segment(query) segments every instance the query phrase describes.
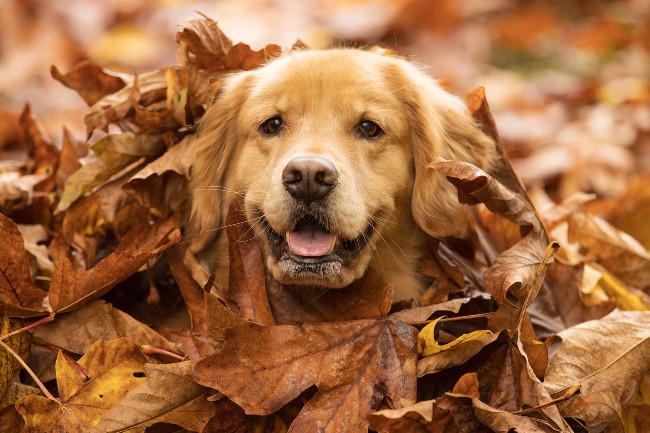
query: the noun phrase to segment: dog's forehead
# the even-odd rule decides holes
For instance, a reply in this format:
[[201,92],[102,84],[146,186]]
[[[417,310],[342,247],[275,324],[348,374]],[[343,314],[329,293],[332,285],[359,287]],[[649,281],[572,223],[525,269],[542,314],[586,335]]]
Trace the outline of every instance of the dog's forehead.
[[297,52],[273,61],[258,71],[255,84],[251,96],[259,96],[264,98],[277,96],[293,91],[301,93],[325,91],[330,92],[334,89],[355,89],[359,97],[374,98],[392,94],[391,82],[387,78],[383,67],[388,60],[379,55],[354,49],[334,49],[330,50]]

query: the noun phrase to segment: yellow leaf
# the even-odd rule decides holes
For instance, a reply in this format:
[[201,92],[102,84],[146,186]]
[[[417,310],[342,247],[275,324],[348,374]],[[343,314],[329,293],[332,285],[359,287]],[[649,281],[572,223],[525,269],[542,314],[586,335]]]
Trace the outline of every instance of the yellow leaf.
[[130,391],[146,381],[143,369],[146,359],[135,343],[125,338],[96,342],[78,362],[82,366],[89,372],[90,380],[84,381],[76,368],[69,364],[59,352],[56,363],[56,372],[60,402],[33,395],[22,398],[16,403],[16,407],[25,420],[24,433],[33,433],[47,431],[53,433],[64,432],[69,433],[84,432],[99,422],[103,414],[117,403]]
[[438,343],[435,339],[435,327],[436,325],[442,317],[440,317],[425,326],[418,334],[418,353],[424,357],[428,356],[454,348],[458,347],[469,342],[478,340],[486,336],[492,335],[492,332],[488,330],[479,330],[466,334],[460,336],[448,344],[440,345]]

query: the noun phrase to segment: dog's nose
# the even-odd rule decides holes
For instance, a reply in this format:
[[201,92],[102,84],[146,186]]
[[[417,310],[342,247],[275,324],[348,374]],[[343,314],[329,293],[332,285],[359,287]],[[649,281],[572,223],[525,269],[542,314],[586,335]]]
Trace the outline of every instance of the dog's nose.
[[339,174],[333,163],[326,159],[318,157],[300,157],[292,160],[287,164],[282,173],[282,180],[286,190],[295,198],[304,201],[308,204],[314,201],[322,199],[337,186]]

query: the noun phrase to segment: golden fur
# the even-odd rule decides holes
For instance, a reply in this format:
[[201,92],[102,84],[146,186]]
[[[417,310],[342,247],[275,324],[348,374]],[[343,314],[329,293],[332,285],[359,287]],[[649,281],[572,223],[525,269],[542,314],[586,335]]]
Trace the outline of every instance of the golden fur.
[[[206,282],[208,273],[216,270],[217,283],[227,284],[228,249],[223,228],[230,199],[242,196],[246,217],[259,244],[268,270],[282,283],[342,288],[361,277],[369,267],[383,274],[386,280],[394,284],[396,299],[418,298],[425,285],[417,270],[429,236],[440,238],[466,235],[466,209],[458,203],[456,189],[440,174],[426,167],[437,157],[466,161],[482,167],[488,166],[493,144],[475,124],[461,100],[445,91],[432,79],[406,60],[354,49],[334,49],[321,51],[299,51],[273,61],[256,70],[238,73],[228,78],[203,119],[193,145],[195,154],[192,169],[192,243],[190,254],[199,259],[207,272],[197,278]],[[297,223],[291,213],[296,202],[282,185],[282,171],[289,161],[298,156],[317,156],[332,161],[339,173],[339,183],[322,204],[330,231],[340,239],[357,239],[370,223],[375,228],[368,242],[351,263],[323,271],[321,275],[300,273],[271,254],[265,225],[269,224],[275,233],[285,234]],[[359,136],[358,125],[364,118],[375,122],[384,132],[377,140]],[[259,131],[264,120],[282,115],[284,124],[278,135],[266,136]]]

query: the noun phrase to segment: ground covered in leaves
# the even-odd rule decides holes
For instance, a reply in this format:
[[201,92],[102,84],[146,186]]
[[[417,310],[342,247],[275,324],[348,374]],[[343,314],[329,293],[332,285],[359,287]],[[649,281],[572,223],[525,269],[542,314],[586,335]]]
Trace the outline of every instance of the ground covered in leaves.
[[[430,167],[445,174],[467,206],[473,229],[468,239],[431,243],[431,256],[421,267],[433,282],[416,307],[409,303],[392,303],[393,287],[369,273],[352,290],[317,293],[287,291],[265,275],[259,251],[233,201],[225,230],[231,243],[229,287],[199,287],[183,259],[191,143],[196,126],[226,73],[253,68],[304,43],[284,48],[273,44],[257,48],[231,42],[212,19],[201,16],[185,24],[176,34],[177,64],[134,74],[116,73],[86,59],[67,70],[51,69],[52,78],[77,92],[87,104],[84,139],[67,130],[56,144],[40,126],[28,104],[20,113],[0,112],[0,304],[4,313],[0,335],[0,432],[367,432],[650,432],[650,175],[649,5],[645,2],[570,2],[570,15],[534,2],[461,10],[444,1],[433,16],[423,1],[408,1],[385,25],[384,32],[366,40],[390,46],[397,37],[410,50],[432,55],[452,49],[437,70],[451,88],[467,84],[469,75],[480,76],[484,85],[466,94],[467,105],[486,133],[495,138],[500,159],[490,174],[461,161],[433,160]],[[469,36],[487,30],[498,44],[486,48]],[[573,36],[554,47],[543,44],[559,34]],[[477,60],[489,51],[491,68],[481,69]],[[590,20],[576,17],[588,10]]]

